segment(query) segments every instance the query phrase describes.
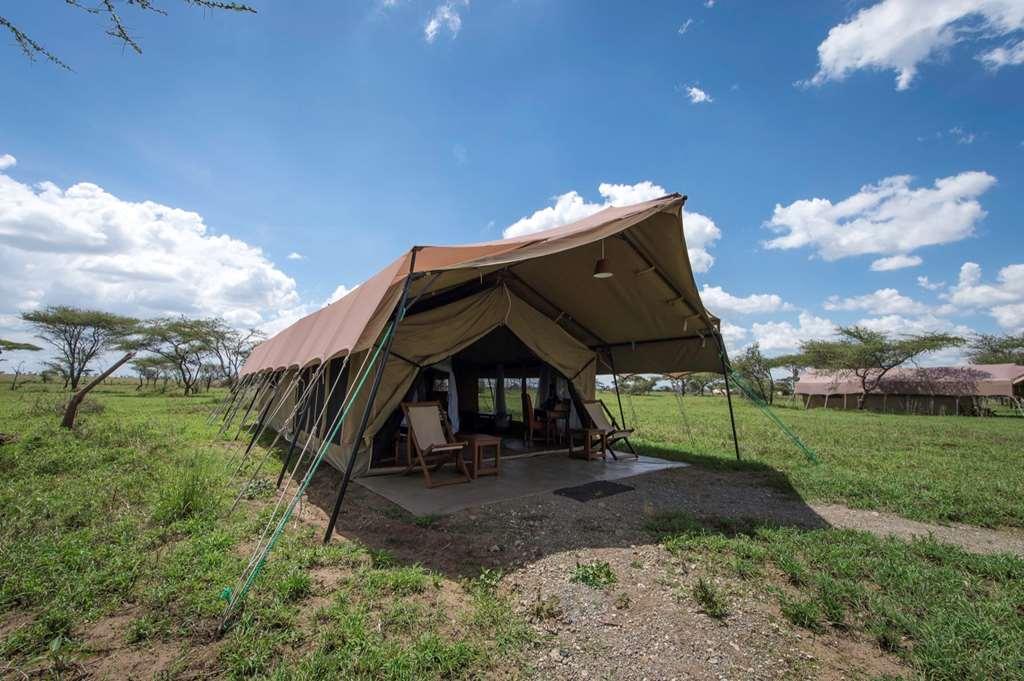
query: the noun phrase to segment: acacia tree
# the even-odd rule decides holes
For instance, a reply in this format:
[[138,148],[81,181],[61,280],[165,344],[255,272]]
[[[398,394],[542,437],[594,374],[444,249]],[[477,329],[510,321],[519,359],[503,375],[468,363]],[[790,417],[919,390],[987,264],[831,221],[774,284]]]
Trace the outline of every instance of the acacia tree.
[[801,345],[801,351],[810,365],[822,370],[831,371],[841,375],[854,376],[861,382],[861,392],[858,398],[858,409],[863,409],[866,397],[877,390],[886,374],[893,369],[928,353],[965,344],[965,339],[954,335],[936,332],[903,336],[892,338],[883,333],[859,326],[837,328],[839,340],[832,341],[820,340],[805,341]]
[[[243,331],[238,330],[230,326],[225,320],[218,318],[207,321],[211,345],[210,350],[220,374],[230,385],[234,384],[238,377],[240,369],[257,344],[266,338],[264,333],[253,328]],[[207,386],[216,377],[211,368],[204,371],[208,379]]]
[[[0,339],[0,362],[7,361],[1,357],[3,352],[24,351],[40,351],[42,348],[29,343],[24,343]],[[12,391],[17,381],[17,375],[16,373],[14,384],[12,384]],[[20,367],[18,372],[20,374]]]
[[105,353],[120,348],[123,343],[136,329],[138,322],[132,318],[102,311],[63,306],[48,306],[42,309],[21,314],[21,318],[33,326],[38,336],[56,349],[57,353],[56,363],[62,366],[66,372],[67,384],[73,391],[77,390],[80,382],[92,362]]
[[709,372],[697,372],[686,375],[685,379],[685,384],[690,390],[700,396],[703,396],[708,387],[721,380],[721,375]]
[[771,371],[772,366],[769,360],[760,351],[759,343],[755,342],[747,348],[737,357],[731,360],[732,370],[744,377],[757,396],[769,404],[773,403],[775,386]]
[[[125,47],[129,47],[138,54],[142,54],[142,49],[121,17],[118,6],[165,16],[165,11],[157,7],[152,0],[98,0],[86,3],[81,0],[64,0],[64,6],[97,17],[107,20],[106,34],[120,41]],[[8,32],[27,58],[34,61],[37,57],[41,57],[64,69],[71,70],[70,66],[18,27],[4,16],[0,16],[0,28]],[[207,9],[252,13],[256,13],[255,9],[242,3],[218,0],[180,0],[185,4]]]
[[182,317],[162,318],[148,321],[141,326],[137,339],[133,344],[134,348],[147,351],[164,360],[173,370],[186,395],[194,394],[206,360],[212,355],[214,342],[211,335],[211,325],[209,320]]
[[1002,335],[988,334],[980,334],[969,340],[968,357],[973,364],[1002,364],[1006,363],[1019,364],[1024,364],[1024,333],[1015,335],[1011,334]]
[[620,385],[623,391],[631,395],[644,395],[651,391],[657,383],[657,378],[646,376],[639,374],[634,374],[625,376],[620,379]]

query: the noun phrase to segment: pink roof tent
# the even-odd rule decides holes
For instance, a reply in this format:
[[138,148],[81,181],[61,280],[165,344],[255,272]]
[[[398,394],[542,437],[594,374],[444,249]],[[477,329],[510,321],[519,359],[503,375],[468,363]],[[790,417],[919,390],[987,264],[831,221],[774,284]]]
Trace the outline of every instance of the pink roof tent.
[[[991,397],[1002,396],[1006,397],[1019,396],[1024,388],[1024,366],[1012,364],[993,364],[952,367],[902,367],[894,369],[887,373],[876,391],[880,394],[966,396]],[[833,373],[810,370],[802,375],[795,388],[795,393],[803,395],[831,395],[858,394],[862,392],[859,379],[851,373]]]

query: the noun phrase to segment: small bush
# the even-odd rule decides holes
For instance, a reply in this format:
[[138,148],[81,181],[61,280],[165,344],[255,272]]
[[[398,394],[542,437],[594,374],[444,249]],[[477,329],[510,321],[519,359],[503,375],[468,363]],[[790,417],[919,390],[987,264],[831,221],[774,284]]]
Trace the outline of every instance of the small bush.
[[592,588],[600,589],[609,586],[618,582],[618,579],[608,562],[604,561],[595,561],[595,562],[584,564],[577,564],[572,573],[570,581],[583,584]]
[[816,632],[822,631],[821,614],[818,603],[814,599],[800,600],[793,600],[784,597],[781,602],[782,615],[794,625]]
[[701,576],[693,587],[693,595],[695,599],[701,607],[703,612],[714,619],[724,619],[728,613],[727,602],[725,596],[715,585]]
[[213,515],[217,508],[219,499],[214,491],[214,482],[206,466],[194,459],[182,475],[174,477],[170,483],[162,489],[153,511],[153,519],[159,523],[172,523],[178,521]]
[[530,606],[528,611],[531,619],[538,622],[542,621],[558,619],[562,617],[563,611],[559,597],[555,594],[542,598],[538,590],[536,598]]

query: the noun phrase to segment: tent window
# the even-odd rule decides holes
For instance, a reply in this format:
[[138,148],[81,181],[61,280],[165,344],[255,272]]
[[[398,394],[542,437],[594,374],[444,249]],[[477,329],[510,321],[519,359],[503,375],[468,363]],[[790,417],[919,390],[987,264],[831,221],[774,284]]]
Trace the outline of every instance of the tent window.
[[[330,361],[328,370],[330,385],[334,387],[328,403],[327,414],[325,418],[326,428],[330,428],[334,423],[343,406],[347,392],[349,372],[348,367],[343,358],[338,358]],[[335,445],[341,445],[341,434],[342,428],[338,428],[331,440]],[[337,379],[339,371],[343,371],[341,378]]]
[[493,415],[495,412],[495,379],[491,378],[480,378],[478,381],[478,413],[485,414]]

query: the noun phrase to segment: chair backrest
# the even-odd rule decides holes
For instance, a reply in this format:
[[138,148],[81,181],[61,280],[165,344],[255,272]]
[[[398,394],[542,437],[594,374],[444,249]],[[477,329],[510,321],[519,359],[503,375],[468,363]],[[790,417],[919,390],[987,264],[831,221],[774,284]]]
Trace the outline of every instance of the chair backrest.
[[603,430],[614,430],[614,428],[605,415],[603,405],[598,399],[594,401],[584,401],[583,405],[595,428]]
[[422,450],[434,446],[449,444],[442,421],[443,416],[439,404],[435,402],[426,402],[422,403],[403,403],[402,407],[406,414],[408,425],[413,434],[417,446]]
[[528,426],[534,422],[535,415],[531,396],[526,392],[522,392],[522,404],[524,420],[524,423]]

